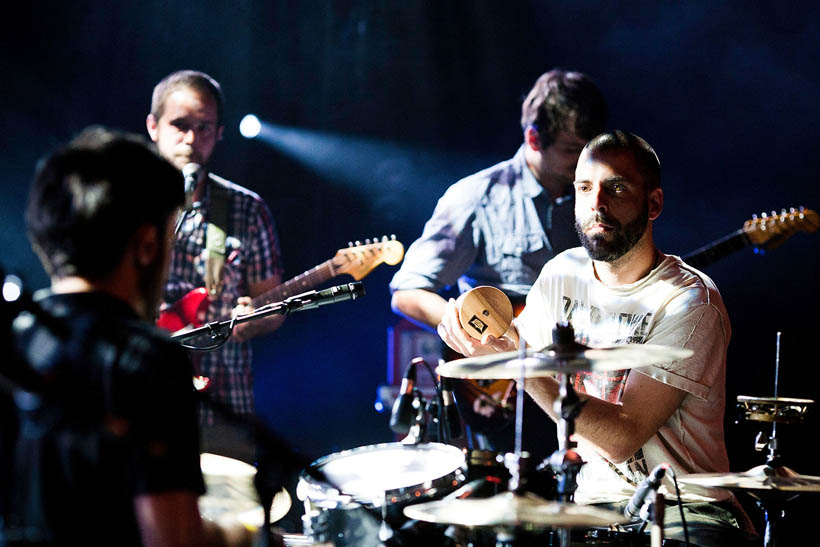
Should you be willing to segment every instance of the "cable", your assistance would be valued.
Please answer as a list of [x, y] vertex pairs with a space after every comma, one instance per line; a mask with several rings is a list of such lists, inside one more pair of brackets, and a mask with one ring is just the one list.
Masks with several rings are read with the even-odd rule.
[[672, 467], [667, 470], [671, 473], [676, 492], [677, 500], [681, 518], [684, 535], [685, 544], [688, 545], [689, 543], [689, 537], [688, 530], [684, 514], [683, 508], [683, 504], [677, 480], [677, 476]]

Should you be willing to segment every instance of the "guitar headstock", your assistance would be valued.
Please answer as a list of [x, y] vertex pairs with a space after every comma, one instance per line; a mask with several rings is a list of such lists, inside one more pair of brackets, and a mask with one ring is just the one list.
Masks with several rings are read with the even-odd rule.
[[404, 251], [403, 245], [393, 237], [382, 236], [381, 241], [377, 238], [365, 240], [364, 244], [358, 241], [349, 244], [348, 248], [338, 250], [332, 261], [334, 267], [338, 273], [346, 273], [350, 275], [356, 280], [360, 280], [381, 263], [385, 263], [389, 265], [396, 265], [403, 259]]
[[780, 213], [773, 211], [769, 213], [762, 213], [759, 217], [755, 215], [749, 220], [744, 223], [743, 231], [754, 247], [761, 247], [767, 250], [773, 249], [779, 246], [795, 233], [799, 231], [814, 232], [820, 227], [820, 218], [815, 211], [800, 207], [787, 210], [783, 209]]

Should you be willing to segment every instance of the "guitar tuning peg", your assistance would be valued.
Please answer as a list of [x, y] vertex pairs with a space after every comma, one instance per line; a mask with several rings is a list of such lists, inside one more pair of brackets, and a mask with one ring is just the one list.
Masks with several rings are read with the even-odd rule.
[[768, 218], [768, 214], [765, 212], [761, 212], [761, 218]]
[[390, 239], [392, 240], [396, 240], [396, 236], [395, 234], [391, 234]]
[[368, 245], [372, 242], [371, 241], [369, 238], [365, 240], [365, 244]]
[[776, 217], [778, 216], [776, 211], [772, 210], [771, 215], [772, 217]]
[[752, 213], [752, 220], [758, 220], [759, 217], [758, 216], [755, 212], [753, 215]]
[[360, 246], [361, 244], [362, 243], [358, 240], [356, 240], [355, 243], [356, 246]]
[[374, 244], [380, 241], [379, 240], [379, 239], [376, 235], [372, 240]]
[[349, 241], [348, 243], [348, 247], [353, 247], [353, 245], [354, 245], [352, 241]]

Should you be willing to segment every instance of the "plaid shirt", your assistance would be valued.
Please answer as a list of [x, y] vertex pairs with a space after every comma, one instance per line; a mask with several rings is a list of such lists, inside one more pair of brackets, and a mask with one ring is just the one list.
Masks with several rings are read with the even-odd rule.
[[[191, 290], [205, 285], [206, 231], [212, 185], [219, 185], [227, 190], [230, 197], [228, 208], [229, 227], [227, 231], [226, 256], [222, 277], [222, 290], [220, 296], [209, 304], [206, 321], [229, 319], [239, 297], [249, 295], [249, 283], [260, 282], [282, 272], [278, 237], [270, 211], [258, 195], [225, 179], [209, 174], [200, 206], [187, 215], [180, 228], [173, 252], [164, 298], [164, 305], [173, 303]], [[196, 372], [210, 379], [208, 391], [213, 398], [228, 405], [238, 413], [246, 414], [254, 412], [251, 344], [247, 342], [237, 342], [231, 339], [218, 350], [193, 354]], [[214, 417], [204, 408], [201, 414], [201, 423], [211, 424]]]

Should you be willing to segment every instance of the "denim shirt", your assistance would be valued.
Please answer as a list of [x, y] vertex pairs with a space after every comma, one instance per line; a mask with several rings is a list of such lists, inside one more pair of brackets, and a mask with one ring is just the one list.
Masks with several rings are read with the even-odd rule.
[[437, 292], [458, 283], [459, 293], [480, 285], [492, 285], [515, 297], [525, 296], [546, 262], [561, 251], [580, 245], [574, 229], [574, 201], [572, 193], [552, 201], [525, 163], [523, 145], [513, 158], [460, 180], [449, 188], [438, 202], [432, 217], [425, 225], [422, 235], [408, 248], [401, 267], [390, 283], [391, 292], [404, 289], [425, 289]]

